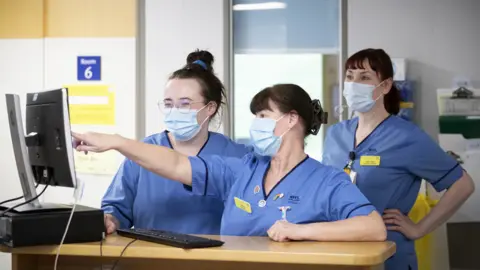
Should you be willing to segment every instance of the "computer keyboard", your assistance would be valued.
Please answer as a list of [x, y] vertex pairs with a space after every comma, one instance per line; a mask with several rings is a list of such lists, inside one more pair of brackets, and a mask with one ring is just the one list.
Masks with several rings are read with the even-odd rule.
[[182, 248], [187, 249], [199, 248], [214, 247], [222, 246], [224, 242], [216, 240], [200, 237], [184, 234], [167, 231], [159, 230], [137, 229], [118, 229], [117, 232], [118, 235], [130, 238], [151, 242]]

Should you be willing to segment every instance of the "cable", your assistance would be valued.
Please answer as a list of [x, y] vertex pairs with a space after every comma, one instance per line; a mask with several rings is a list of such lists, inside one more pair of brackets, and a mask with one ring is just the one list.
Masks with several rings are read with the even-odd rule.
[[114, 266], [110, 269], [113, 270], [114, 270], [118, 263], [122, 257], [127, 248], [136, 241], [138, 240], [136, 239], [133, 240], [126, 245], [122, 251], [119, 257], [115, 262], [113, 265]]
[[36, 196], [24, 202], [11, 207], [7, 209], [0, 213], [0, 217], [4, 216], [4, 214], [14, 209], [23, 205], [25, 205], [37, 199], [45, 192], [49, 185], [49, 183], [47, 183], [42, 191]]
[[81, 198], [83, 195], [84, 183], [82, 182], [77, 178], [77, 185], [78, 185], [74, 192], [74, 198], [75, 198], [69, 218], [63, 235], [60, 243], [57, 249], [57, 252], [55, 258], [54, 266], [54, 270], [57, 270], [58, 261], [60, 253], [61, 248], [63, 244], [69, 229], [77, 203]]
[[[23, 197], [24, 199], [24, 196], [20, 196], [12, 199], [10, 199], [0, 202], [0, 206], [1, 205], [11, 202], [22, 199]], [[38, 187], [40, 183], [37, 183], [35, 186], [35, 188], [39, 188]]]

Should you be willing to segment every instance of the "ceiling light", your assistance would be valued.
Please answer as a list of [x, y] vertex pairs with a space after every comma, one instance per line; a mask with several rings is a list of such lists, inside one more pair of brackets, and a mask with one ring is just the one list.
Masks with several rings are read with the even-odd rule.
[[241, 4], [237, 4], [233, 6], [233, 10], [236, 11], [258, 10], [262, 10], [281, 9], [285, 9], [287, 5], [286, 3], [278, 2], [266, 2], [264, 3]]

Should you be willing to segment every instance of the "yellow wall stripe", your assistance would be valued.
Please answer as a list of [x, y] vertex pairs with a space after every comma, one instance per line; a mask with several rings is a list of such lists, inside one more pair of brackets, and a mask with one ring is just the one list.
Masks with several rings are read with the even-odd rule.
[[43, 8], [44, 0], [0, 0], [0, 39], [37, 38], [42, 38], [44, 34], [43, 23], [44, 21], [43, 14], [44, 6]]
[[45, 37], [135, 37], [136, 29], [136, 0], [45, 0]]
[[135, 37], [136, 33], [136, 14], [137, 0], [0, 0], [0, 38], [7, 38], [11, 39], [24, 38], [61, 37], [77, 37], [81, 38], [98, 37]]

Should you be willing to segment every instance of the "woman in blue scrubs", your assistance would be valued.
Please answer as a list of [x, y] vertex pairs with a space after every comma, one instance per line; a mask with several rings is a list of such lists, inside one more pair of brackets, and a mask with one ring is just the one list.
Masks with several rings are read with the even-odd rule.
[[[456, 161], [448, 155], [423, 131], [412, 123], [395, 116], [399, 112], [400, 100], [399, 93], [393, 83], [393, 69], [390, 57], [382, 49], [366, 49], [351, 56], [345, 64], [346, 76], [343, 94], [350, 109], [359, 116], [334, 125], [328, 130], [322, 163], [342, 169], [349, 174], [351, 179], [382, 215], [388, 230], [388, 239], [397, 243], [397, 252], [386, 264], [386, 270], [399, 270], [418, 269], [413, 241], [431, 232], [450, 217], [472, 193], [474, 189], [472, 180]], [[420, 223], [414, 224], [407, 216], [415, 202], [418, 195], [422, 178], [431, 183], [437, 191], [447, 190], [437, 205]]]
[[226, 235], [253, 236], [267, 236], [276, 241], [301, 240], [334, 241], [383, 241], [386, 236], [386, 229], [380, 215], [344, 172], [329, 166], [325, 166], [304, 154], [304, 138], [310, 134], [315, 135], [326, 118], [318, 100], [312, 101], [307, 93], [298, 85], [284, 84], [265, 88], [253, 98], [250, 109], [255, 116], [250, 129], [251, 142], [255, 150], [241, 159], [216, 156], [187, 156], [165, 147], [145, 144], [116, 135], [109, 135], [96, 133], [74, 134], [75, 138], [83, 143], [76, 150], [99, 152], [115, 149], [149, 171], [192, 187], [192, 192], [201, 197], [222, 199], [226, 204], [222, 219], [221, 234]]
[[[191, 188], [157, 175], [141, 167], [130, 159], [126, 159], [115, 176], [102, 201], [102, 208], [106, 214], [105, 223], [108, 233], [112, 233], [118, 228], [131, 228], [129, 227], [170, 230], [184, 233], [205, 234], [218, 234], [220, 230], [220, 222], [224, 207], [222, 201], [217, 198], [196, 196], [191, 192]], [[188, 55], [186, 66], [174, 72], [170, 77], [166, 85], [163, 101], [158, 104], [164, 115], [164, 120], [166, 131], [152, 135], [144, 139], [144, 143], [163, 146], [188, 156], [198, 156], [202, 157], [213, 154], [230, 157], [243, 157], [249, 150], [245, 146], [237, 144], [221, 134], [208, 131], [209, 122], [216, 115], [224, 97], [224, 87], [219, 79], [213, 73], [212, 64], [214, 60], [212, 55], [206, 51], [195, 51]]]

